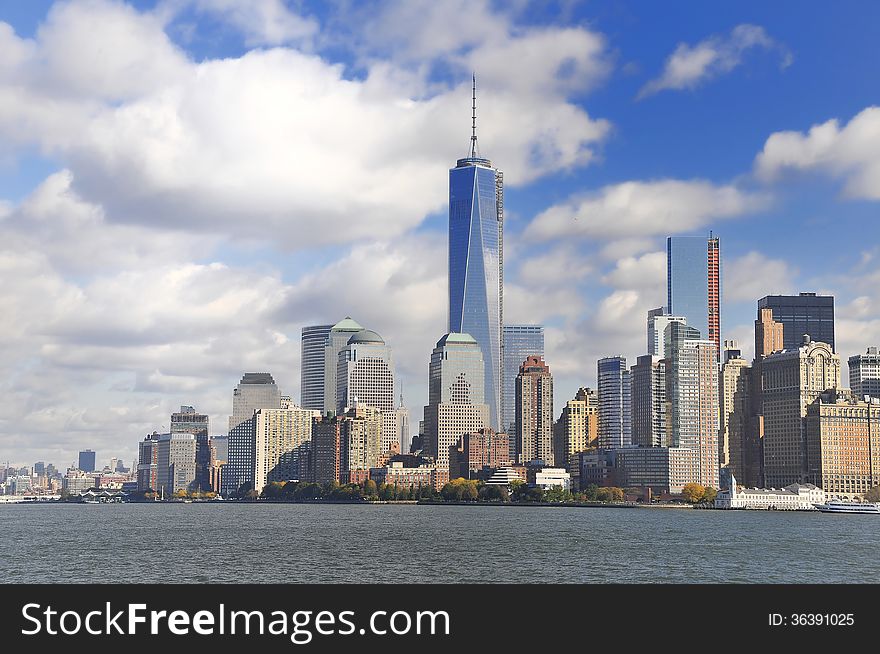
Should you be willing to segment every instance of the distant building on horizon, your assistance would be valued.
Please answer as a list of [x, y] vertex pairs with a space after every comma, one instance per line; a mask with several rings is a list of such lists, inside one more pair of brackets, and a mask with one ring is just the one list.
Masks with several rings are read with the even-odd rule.
[[79, 452], [78, 461], [78, 469], [84, 472], [96, 472], [96, 453], [89, 449]]
[[818, 295], [813, 292], [802, 292], [797, 295], [769, 295], [758, 300], [758, 309], [770, 308], [773, 320], [783, 324], [783, 349], [791, 350], [799, 348], [803, 342], [803, 337], [809, 334], [811, 341], [827, 343], [835, 353], [834, 297], [829, 295]]
[[683, 316], [690, 327], [697, 329], [703, 339], [711, 340], [716, 345], [716, 361], [720, 361], [721, 305], [721, 266], [720, 243], [718, 237], [672, 236], [667, 238], [667, 307], [670, 315]]

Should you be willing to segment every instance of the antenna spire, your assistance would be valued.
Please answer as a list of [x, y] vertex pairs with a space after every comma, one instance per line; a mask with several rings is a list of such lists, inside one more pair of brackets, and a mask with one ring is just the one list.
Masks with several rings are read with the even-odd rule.
[[476, 91], [475, 72], [472, 75], [472, 133], [471, 140], [470, 157], [474, 158], [478, 157], [477, 139], [476, 132]]

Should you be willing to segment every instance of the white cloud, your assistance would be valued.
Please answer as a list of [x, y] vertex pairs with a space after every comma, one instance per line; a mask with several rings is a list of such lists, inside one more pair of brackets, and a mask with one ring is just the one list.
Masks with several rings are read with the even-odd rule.
[[880, 107], [872, 106], [863, 110], [842, 127], [836, 119], [812, 126], [807, 134], [794, 131], [776, 132], [768, 138], [761, 153], [755, 159], [755, 169], [757, 176], [767, 182], [776, 181], [785, 171], [809, 171], [822, 173], [844, 180], [844, 192], [847, 197], [874, 200], [880, 199]]
[[786, 47], [771, 38], [761, 25], [740, 24], [734, 28], [728, 36], [712, 36], [692, 46], [685, 43], [679, 43], [674, 52], [667, 58], [664, 69], [659, 78], [646, 82], [637, 96], [640, 99], [663, 90], [676, 90], [693, 88], [711, 79], [731, 71], [742, 63], [743, 56], [749, 49], [777, 50], [781, 58], [781, 68], [787, 67], [792, 61], [792, 56]]
[[537, 216], [527, 229], [527, 235], [540, 239], [572, 237], [611, 239], [652, 236], [698, 229], [714, 221], [735, 217], [765, 208], [769, 202], [768, 195], [742, 190], [732, 185], [719, 186], [704, 180], [667, 180], [653, 181], [629, 181], [604, 187], [597, 192], [571, 198], [568, 202], [551, 207]]
[[661, 298], [666, 281], [666, 253], [661, 251], [648, 253], [638, 257], [625, 257], [617, 261], [616, 267], [602, 278], [603, 283], [617, 288], [636, 289], [655, 291]]
[[241, 31], [245, 37], [245, 43], [250, 46], [263, 45], [275, 46], [290, 43], [300, 42], [316, 35], [319, 25], [315, 19], [302, 16], [290, 10], [282, 0], [249, 0], [245, 3], [238, 0], [181, 0], [180, 5], [194, 4], [198, 11], [216, 14]]
[[722, 286], [725, 303], [741, 301], [756, 302], [759, 298], [772, 294], [791, 294], [795, 286], [794, 279], [798, 272], [782, 259], [772, 259], [757, 251], [751, 251], [737, 258], [726, 258], [722, 271], [724, 277]]

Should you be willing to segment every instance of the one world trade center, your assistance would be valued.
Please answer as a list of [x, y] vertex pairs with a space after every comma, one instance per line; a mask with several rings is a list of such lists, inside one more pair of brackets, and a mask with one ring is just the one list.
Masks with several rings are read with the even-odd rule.
[[473, 121], [470, 149], [468, 157], [458, 160], [455, 167], [449, 171], [449, 235], [448, 240], [449, 290], [449, 332], [469, 333], [479, 344], [483, 353], [485, 376], [485, 400], [490, 409], [490, 426], [498, 431], [501, 402], [503, 298], [503, 177], [501, 171], [493, 168], [490, 160], [480, 157], [477, 147], [475, 85], [474, 79]]

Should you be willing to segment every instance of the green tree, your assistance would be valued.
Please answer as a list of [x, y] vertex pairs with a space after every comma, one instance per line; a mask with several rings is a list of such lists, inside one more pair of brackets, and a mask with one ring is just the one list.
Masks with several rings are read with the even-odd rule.
[[282, 497], [285, 484], [284, 482], [271, 482], [263, 488], [261, 495], [263, 498], [270, 499], [278, 499]]
[[707, 487], [700, 501], [706, 503], [714, 503], [715, 499], [717, 495], [717, 490], [711, 487]]
[[599, 487], [595, 484], [589, 484], [585, 490], [584, 496], [587, 501], [597, 501], [598, 497], [598, 493]]
[[869, 502], [880, 502], [880, 486], [875, 486], [867, 491], [864, 496], [865, 500]]
[[504, 485], [496, 484], [482, 486], [479, 491], [479, 498], [481, 501], [494, 502], [509, 502], [510, 500], [508, 490]]
[[367, 498], [374, 499], [378, 498], [378, 489], [377, 485], [375, 481], [371, 479], [366, 479], [363, 484], [363, 490], [364, 494]]
[[701, 501], [706, 491], [706, 488], [700, 484], [691, 482], [687, 484], [683, 487], [681, 495], [689, 503], [695, 504]]

